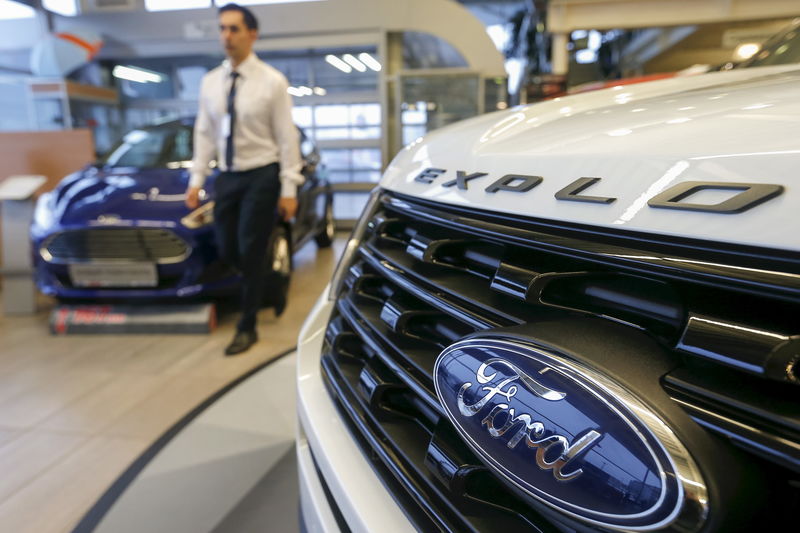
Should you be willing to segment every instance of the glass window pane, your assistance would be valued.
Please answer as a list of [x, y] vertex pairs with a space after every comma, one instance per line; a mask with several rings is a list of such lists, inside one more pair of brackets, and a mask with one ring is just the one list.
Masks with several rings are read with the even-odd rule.
[[351, 173], [350, 182], [370, 182], [377, 183], [380, 179], [380, 171], [355, 171]]
[[348, 183], [352, 181], [351, 176], [351, 171], [347, 170], [332, 170], [328, 172], [328, 178], [331, 183]]
[[435, 35], [419, 32], [403, 32], [403, 61], [405, 69], [425, 69], [459, 67], [467, 67], [468, 63], [460, 52], [448, 42]]
[[350, 137], [354, 139], [376, 139], [381, 137], [381, 131], [379, 127], [365, 127], [357, 128], [355, 127], [350, 129]]
[[361, 194], [348, 193], [350, 194], [336, 194], [334, 197], [334, 217], [339, 220], [350, 220], [357, 219], [361, 214], [365, 206], [368, 199], [368, 193]]
[[347, 105], [320, 105], [315, 107], [315, 121], [317, 126], [346, 126], [349, 122], [349, 111]]
[[416, 125], [425, 124], [427, 121], [427, 109], [415, 109], [413, 110], [406, 110], [402, 111], [402, 123], [406, 125]]
[[296, 125], [302, 128], [307, 128], [311, 127], [312, 123], [312, 110], [311, 106], [294, 106], [292, 109], [292, 114], [294, 122]]
[[188, 128], [179, 128], [176, 132], [174, 139], [173, 152], [167, 157], [167, 161], [187, 161], [192, 159], [192, 131]]
[[376, 103], [372, 104], [356, 104], [350, 105], [350, 124], [357, 126], [370, 125], [381, 125], [381, 111], [380, 104]]
[[202, 78], [208, 70], [202, 66], [185, 66], [176, 68], [176, 75], [178, 79], [179, 93], [179, 98], [183, 100], [198, 100], [200, 87]]
[[0, 115], [0, 131], [22, 131], [32, 129], [29, 120], [27, 102], [27, 86], [20, 82], [10, 80], [6, 81], [0, 80], [0, 101], [2, 104], [3, 111]]
[[381, 154], [380, 149], [353, 149], [351, 155], [352, 163], [352, 167], [356, 169], [372, 169], [379, 170], [381, 166]]
[[258, 56], [285, 76], [291, 87], [308, 86], [312, 83], [309, 77], [309, 71], [310, 59], [307, 57], [277, 57], [273, 54], [265, 53], [259, 53]]
[[348, 139], [350, 135], [349, 129], [345, 127], [341, 128], [317, 128], [315, 131], [315, 136], [317, 140], [333, 140]]
[[[478, 94], [479, 80], [477, 76], [443, 76], [410, 76], [402, 79], [402, 95], [401, 108], [404, 112], [401, 116], [403, 128], [403, 143], [408, 144], [425, 133], [460, 120], [478, 115]], [[422, 111], [425, 116], [424, 125], [418, 123]], [[403, 121], [407, 117], [412, 119], [413, 125], [408, 125]]]
[[349, 169], [351, 165], [350, 150], [344, 149], [321, 149], [320, 154], [321, 161], [328, 169], [332, 170]]

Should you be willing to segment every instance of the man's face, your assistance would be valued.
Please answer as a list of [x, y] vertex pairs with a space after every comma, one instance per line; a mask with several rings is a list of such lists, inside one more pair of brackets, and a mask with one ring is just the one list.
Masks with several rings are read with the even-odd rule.
[[237, 11], [226, 11], [220, 14], [219, 18], [220, 40], [227, 56], [235, 60], [241, 60], [248, 56], [252, 50], [254, 44], [258, 37], [256, 30], [247, 29], [242, 13]]

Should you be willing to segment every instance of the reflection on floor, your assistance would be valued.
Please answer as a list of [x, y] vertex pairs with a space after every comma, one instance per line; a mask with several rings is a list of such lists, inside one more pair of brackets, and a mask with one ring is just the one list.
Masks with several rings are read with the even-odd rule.
[[277, 320], [271, 311], [263, 311], [259, 318], [260, 342], [247, 353], [233, 358], [222, 357], [222, 350], [232, 337], [236, 316], [220, 316], [220, 327], [212, 335], [114, 336], [79, 336], [53, 337], [48, 333], [47, 310], [34, 317], [0, 317], [0, 502], [0, 531], [48, 533], [70, 531], [113, 481], [166, 430], [214, 392], [264, 362], [294, 346], [301, 323], [326, 284], [344, 243], [339, 239], [332, 250], [316, 250], [312, 243], [295, 254], [295, 268], [287, 311]]
[[[144, 531], [179, 533], [278, 531], [289, 533], [299, 531], [297, 507], [298, 501], [296, 464], [294, 460], [295, 359], [293, 354], [269, 365], [224, 395], [194, 419], [163, 447], [118, 497], [94, 530], [98, 533], [138, 533]], [[77, 530], [82, 533], [91, 531], [95, 521]]]

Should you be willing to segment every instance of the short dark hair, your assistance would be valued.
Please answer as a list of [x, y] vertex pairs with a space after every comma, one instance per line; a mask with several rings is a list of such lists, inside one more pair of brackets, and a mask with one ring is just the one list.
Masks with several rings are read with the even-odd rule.
[[219, 8], [218, 15], [220, 15], [224, 12], [231, 11], [236, 11], [242, 14], [244, 22], [248, 29], [258, 31], [258, 20], [250, 9], [235, 3], [229, 3]]

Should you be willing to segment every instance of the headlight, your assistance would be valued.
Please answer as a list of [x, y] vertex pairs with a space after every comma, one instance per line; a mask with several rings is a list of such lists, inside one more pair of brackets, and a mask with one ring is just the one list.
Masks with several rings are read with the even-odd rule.
[[182, 224], [189, 229], [196, 229], [212, 223], [214, 219], [213, 216], [213, 210], [215, 202], [211, 201], [199, 207], [181, 219]]
[[363, 237], [376, 210], [379, 203], [380, 193], [380, 188], [376, 187], [371, 193], [368, 201], [348, 241], [344, 251], [334, 272], [330, 286], [330, 291], [328, 295], [329, 300], [334, 300], [338, 295], [347, 273], [359, 246], [361, 245]]
[[41, 195], [36, 202], [33, 219], [33, 224], [39, 228], [47, 228], [53, 225], [55, 213], [55, 196], [52, 192], [48, 192]]

